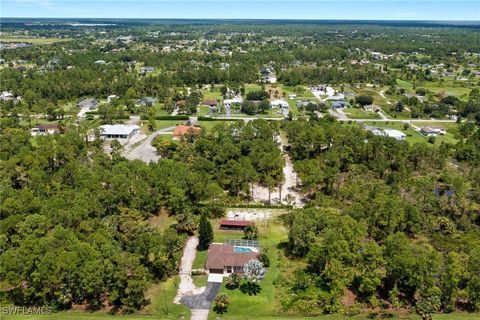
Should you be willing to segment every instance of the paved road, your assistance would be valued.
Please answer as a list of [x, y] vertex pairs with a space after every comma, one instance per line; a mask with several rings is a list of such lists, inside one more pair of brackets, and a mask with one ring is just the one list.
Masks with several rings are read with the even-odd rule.
[[156, 149], [151, 145], [154, 138], [158, 135], [162, 133], [173, 131], [176, 127], [174, 126], [158, 130], [154, 132], [149, 136], [139, 145], [130, 151], [125, 157], [130, 160], [138, 159], [148, 163], [151, 161], [157, 161], [160, 157], [157, 153]]
[[367, 122], [401, 122], [406, 123], [423, 122], [427, 123], [431, 122], [436, 123], [454, 123], [457, 121], [455, 120], [446, 120], [426, 119], [394, 119], [390, 118], [382, 119], [343, 119], [337, 118], [337, 120], [342, 121], [346, 121]]
[[211, 305], [217, 294], [221, 286], [221, 282], [207, 282], [204, 292], [194, 295], [184, 295], [179, 301], [186, 306], [191, 309], [205, 309], [209, 310]]

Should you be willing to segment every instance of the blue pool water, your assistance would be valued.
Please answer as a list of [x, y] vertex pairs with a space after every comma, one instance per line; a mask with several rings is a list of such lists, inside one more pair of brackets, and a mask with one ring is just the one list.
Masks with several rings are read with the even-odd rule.
[[251, 248], [243, 247], [239, 247], [235, 246], [233, 250], [235, 251], [233, 252], [253, 252], [253, 250], [249, 249]]

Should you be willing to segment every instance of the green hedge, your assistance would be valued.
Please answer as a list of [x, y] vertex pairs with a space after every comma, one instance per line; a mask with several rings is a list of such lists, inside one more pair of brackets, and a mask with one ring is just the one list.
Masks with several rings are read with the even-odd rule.
[[199, 118], [198, 116], [198, 121], [242, 121], [242, 119], [228, 118], [222, 118], [222, 119], [206, 117], [204, 116], [200, 116]]
[[154, 118], [157, 120], [189, 120], [189, 116], [183, 115], [177, 115], [175, 116], [158, 116]]

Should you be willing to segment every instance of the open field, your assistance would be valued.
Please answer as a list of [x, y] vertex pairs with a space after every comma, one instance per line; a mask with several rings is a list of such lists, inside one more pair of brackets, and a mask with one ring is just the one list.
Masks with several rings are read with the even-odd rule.
[[7, 43], [27, 43], [41, 45], [56, 43], [61, 42], [71, 41], [72, 39], [50, 38], [43, 38], [21, 37], [13, 37], [4, 36], [0, 37], [0, 42]]
[[183, 120], [156, 120], [155, 122], [156, 126], [156, 130], [174, 126], [185, 123], [185, 121]]
[[369, 112], [362, 110], [364, 109], [356, 108], [345, 108], [343, 110], [348, 117], [352, 119], [379, 119], [381, 118], [379, 114], [374, 112]]
[[215, 85], [215, 86], [213, 89], [213, 91], [211, 88], [207, 89], [201, 89], [200, 91], [204, 100], [213, 100], [215, 99], [220, 100], [222, 97], [220, 90], [220, 88], [223, 86], [221, 85]]

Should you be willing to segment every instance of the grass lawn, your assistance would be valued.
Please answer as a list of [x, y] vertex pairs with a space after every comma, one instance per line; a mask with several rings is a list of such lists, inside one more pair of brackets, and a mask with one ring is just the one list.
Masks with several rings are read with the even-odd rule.
[[208, 276], [206, 275], [193, 275], [192, 277], [193, 283], [194, 283], [196, 287], [203, 287], [207, 285]]
[[165, 110], [163, 104], [158, 103], [154, 105], [154, 106], [156, 110], [156, 115], [159, 116], [167, 116], [171, 114]]
[[[226, 293], [230, 299], [230, 303], [227, 314], [221, 316], [230, 319], [243, 318], [255, 316], [255, 319], [262, 316], [274, 316], [279, 314], [281, 307], [276, 299], [277, 287], [273, 284], [280, 271], [282, 263], [281, 262], [283, 254], [277, 246], [281, 243], [287, 241], [287, 234], [285, 229], [277, 219], [273, 218], [265, 221], [257, 221], [256, 224], [259, 230], [259, 240], [261, 250], [268, 249], [271, 263], [264, 278], [260, 283], [261, 291], [256, 295], [251, 296], [243, 293], [238, 289], [234, 290], [230, 290], [225, 287], [225, 280], [221, 286], [220, 293]], [[214, 231], [214, 242], [222, 242], [227, 239], [240, 239], [244, 236], [242, 232], [222, 231], [218, 230], [218, 224], [215, 224]], [[216, 319], [218, 315], [213, 310], [213, 305], [209, 317], [211, 319]], [[284, 273], [282, 268], [282, 274]]]
[[198, 109], [198, 111], [196, 115], [199, 116], [205, 116], [209, 113], [210, 107], [206, 106], [200, 106]]
[[151, 300], [151, 304], [144, 308], [141, 313], [148, 315], [152, 314], [161, 319], [178, 319], [183, 315], [187, 320], [191, 312], [186, 306], [174, 304], [173, 300], [176, 294], [180, 279], [176, 276], [170, 278], [166, 281], [159, 284], [155, 284], [150, 288], [146, 294], [146, 297]]
[[213, 100], [215, 99], [220, 100], [222, 97], [220, 90], [220, 88], [223, 86], [217, 84], [212, 91], [209, 87], [209, 89], [204, 89], [200, 90], [201, 94], [202, 92], [203, 100]]
[[346, 108], [342, 110], [347, 114], [348, 118], [355, 119], [380, 119], [380, 115], [374, 112], [369, 112], [362, 110], [364, 109], [356, 108]]
[[230, 124], [235, 122], [231, 121], [228, 121], [216, 120], [214, 121], [198, 121], [198, 124], [207, 131], [211, 130], [214, 126], [219, 125], [217, 124], [225, 123]]
[[40, 44], [38, 45], [46, 44], [50, 44], [60, 42], [70, 41], [71, 39], [49, 38], [44, 38], [22, 37], [15, 37], [3, 36], [0, 38], [0, 42], [7, 43], [21, 43]]
[[397, 112], [390, 110], [389, 106], [382, 108], [382, 110], [387, 117], [395, 119], [404, 119], [406, 120], [411, 119], [411, 114], [410, 112], [405, 110], [401, 112]]
[[207, 258], [207, 250], [202, 250], [204, 251], [197, 251], [195, 259], [192, 266], [192, 269], [204, 269], [205, 267], [206, 262]]
[[256, 91], [261, 90], [261, 86], [258, 84], [245, 84], [245, 95], [252, 91]]
[[456, 138], [456, 134], [458, 134], [458, 124], [456, 123], [431, 122], [430, 122], [414, 122], [414, 123], [417, 127], [432, 126], [441, 127], [447, 130], [447, 134], [438, 136], [435, 139], [435, 145], [440, 145], [442, 141], [443, 142], [452, 144], [456, 144], [459, 140]]
[[434, 93], [434, 94], [443, 92], [445, 96], [449, 95], [453, 95], [459, 98], [465, 98], [470, 92], [472, 88], [468, 87], [468, 83], [464, 82], [460, 82], [448, 79], [441, 82], [440, 81], [434, 82], [423, 82], [417, 85], [418, 88], [424, 88]]
[[175, 126], [179, 124], [182, 124], [186, 121], [180, 120], [157, 120], [155, 121], [156, 129], [157, 130], [169, 127]]
[[[43, 118], [36, 118], [32, 117], [31, 120], [31, 125], [33, 126], [41, 124], [58, 124], [60, 120], [50, 120]], [[22, 119], [20, 122], [21, 125], [28, 125], [28, 120], [26, 119]]]
[[413, 93], [414, 93], [413, 84], [407, 81], [400, 79], [397, 78], [396, 82], [399, 87], [404, 88], [406, 92]]

